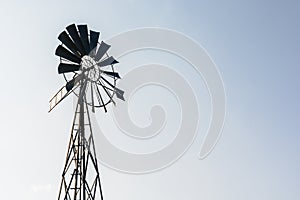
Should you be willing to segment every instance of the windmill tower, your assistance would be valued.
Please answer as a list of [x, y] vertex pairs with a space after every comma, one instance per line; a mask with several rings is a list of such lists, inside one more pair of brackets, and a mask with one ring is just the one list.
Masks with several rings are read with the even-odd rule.
[[72, 92], [77, 98], [77, 102], [72, 127], [61, 183], [59, 191], [58, 200], [90, 200], [99, 199], [103, 200], [103, 194], [101, 186], [100, 177], [91, 122], [90, 114], [95, 112], [95, 108], [102, 108], [107, 112], [106, 106], [111, 102], [115, 104], [113, 98], [115, 94], [118, 99], [124, 100], [123, 96], [124, 92], [116, 87], [116, 82], [120, 77], [118, 73], [114, 71], [114, 64], [119, 63], [111, 56], [109, 56], [107, 52], [110, 46], [102, 41], [98, 42], [100, 33], [92, 30], [88, 31], [87, 25], [80, 25], [70, 24], [57, 38], [63, 43], [57, 47], [55, 54], [60, 57], [60, 63], [58, 67], [58, 73], [63, 75], [66, 81], [66, 85], [59, 90], [50, 101], [50, 111]]

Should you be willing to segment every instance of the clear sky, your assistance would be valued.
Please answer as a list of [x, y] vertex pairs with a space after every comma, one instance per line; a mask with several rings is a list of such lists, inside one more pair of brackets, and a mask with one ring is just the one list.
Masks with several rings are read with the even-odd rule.
[[[235, 0], [223, 1], [187, 1], [167, 0], [139, 1], [135, 0], [119, 1], [108, 1], [92, 0], [82, 1], [8, 1], [0, 0], [0, 42], [1, 72], [0, 87], [2, 94], [0, 109], [1, 130], [0, 151], [1, 162], [0, 171], [0, 192], [3, 199], [38, 199], [51, 200], [56, 199], [72, 120], [72, 98], [68, 99], [53, 112], [48, 114], [48, 100], [65, 82], [57, 73], [58, 58], [53, 54], [58, 43], [57, 36], [69, 23], [87, 23], [92, 29], [101, 31], [101, 37], [105, 40], [121, 32], [143, 27], [160, 27], [178, 31], [192, 38], [205, 48], [218, 67], [226, 88], [227, 104], [227, 116], [222, 136], [213, 152], [204, 161], [197, 158], [202, 140], [199, 136], [184, 156], [171, 166], [158, 172], [141, 175], [123, 174], [100, 164], [106, 200], [123, 199], [127, 200], [154, 199], [172, 200], [183, 199], [196, 200], [201, 199], [212, 200], [265, 199], [263, 200], [299, 199], [300, 167], [299, 153], [300, 149], [300, 104], [300, 59], [300, 2], [295, 0], [261, 1], [239, 1]], [[129, 57], [123, 61], [130, 63]]]

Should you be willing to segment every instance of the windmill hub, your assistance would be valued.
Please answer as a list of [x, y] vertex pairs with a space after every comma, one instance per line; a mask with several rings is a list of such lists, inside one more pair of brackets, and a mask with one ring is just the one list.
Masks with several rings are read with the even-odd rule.
[[100, 79], [101, 75], [101, 71], [97, 65], [96, 61], [91, 57], [88, 55], [87, 55], [82, 58], [81, 64], [80, 64], [83, 71], [86, 70], [85, 74], [91, 81], [96, 82]]

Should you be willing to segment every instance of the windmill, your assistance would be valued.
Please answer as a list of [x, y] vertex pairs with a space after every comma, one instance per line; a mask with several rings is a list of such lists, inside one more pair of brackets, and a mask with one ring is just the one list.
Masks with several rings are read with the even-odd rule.
[[124, 92], [116, 87], [116, 82], [120, 77], [118, 73], [114, 71], [114, 64], [119, 63], [111, 56], [109, 56], [107, 52], [110, 46], [104, 42], [98, 42], [100, 33], [92, 30], [88, 31], [87, 25], [78, 25], [72, 24], [66, 27], [66, 30], [59, 34], [58, 39], [63, 43], [56, 48], [55, 55], [60, 56], [60, 62], [58, 68], [58, 73], [63, 75], [66, 83], [54, 96], [50, 101], [50, 111], [71, 93], [77, 97], [77, 101], [66, 158], [59, 191], [58, 200], [90, 200], [99, 199], [103, 200], [103, 194], [100, 181], [100, 176], [95, 149], [90, 114], [90, 107], [93, 114], [96, 108], [102, 108], [107, 113], [107, 105], [110, 103], [116, 104], [113, 99], [114, 95], [119, 99], [124, 100], [123, 96]]

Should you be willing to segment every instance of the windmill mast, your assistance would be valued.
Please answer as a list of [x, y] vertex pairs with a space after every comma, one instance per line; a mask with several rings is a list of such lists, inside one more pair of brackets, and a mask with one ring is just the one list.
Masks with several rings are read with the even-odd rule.
[[[80, 84], [80, 90], [76, 107], [76, 110], [73, 122], [71, 133], [70, 141], [67, 153], [65, 166], [62, 175], [61, 187], [60, 188], [58, 200], [79, 200], [96, 199], [96, 197], [100, 195], [101, 200], [103, 199], [103, 197], [96, 155], [94, 143], [89, 110], [85, 100], [86, 96], [85, 91], [86, 91], [87, 79], [83, 78]], [[91, 177], [87, 177], [88, 174]]]

